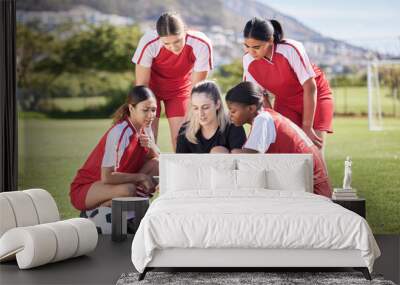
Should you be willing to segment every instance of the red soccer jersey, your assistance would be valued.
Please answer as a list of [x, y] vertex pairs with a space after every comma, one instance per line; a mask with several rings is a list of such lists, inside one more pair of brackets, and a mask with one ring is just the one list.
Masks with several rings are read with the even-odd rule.
[[192, 71], [197, 72], [208, 71], [213, 68], [212, 53], [212, 46], [210, 41], [203, 33], [190, 31], [186, 33], [185, 44], [181, 53], [177, 55], [166, 49], [163, 45], [156, 31], [149, 31], [143, 35], [139, 43], [132, 60], [133, 63], [146, 67], [151, 67], [151, 73], [149, 87], [156, 95], [158, 99], [165, 100], [178, 97], [187, 97], [190, 93]]
[[[149, 150], [140, 146], [137, 133], [135, 129], [128, 119], [115, 125], [108, 130], [91, 153], [81, 169], [79, 169], [71, 185], [78, 185], [89, 184], [101, 180], [101, 167], [114, 167], [114, 171], [129, 173], [137, 173], [144, 164], [146, 155]], [[151, 133], [151, 129], [145, 131]]]
[[244, 81], [250, 81], [255, 83], [264, 89], [275, 95], [276, 104], [280, 104], [288, 106], [300, 113], [303, 111], [303, 83], [310, 78], [315, 78], [317, 86], [317, 101], [327, 98], [331, 99], [331, 91], [328, 82], [320, 69], [315, 65], [311, 63], [302, 44], [293, 40], [286, 40], [273, 46], [273, 53], [270, 60], [266, 58], [256, 60], [249, 54], [245, 54], [243, 58], [243, 66], [244, 72], [243, 77]]
[[302, 130], [290, 120], [271, 109], [266, 109], [266, 111], [261, 113], [254, 119], [249, 137], [243, 147], [244, 148], [256, 150], [261, 153], [309, 153], [313, 155], [313, 159], [314, 189], [314, 193], [330, 197], [332, 192], [327, 174], [319, 152], [317, 148]]

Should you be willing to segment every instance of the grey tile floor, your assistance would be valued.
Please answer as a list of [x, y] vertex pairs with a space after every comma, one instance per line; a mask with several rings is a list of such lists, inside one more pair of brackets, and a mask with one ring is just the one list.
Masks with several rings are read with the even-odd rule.
[[[130, 249], [132, 237], [121, 243], [113, 243], [110, 236], [100, 236], [97, 249], [88, 255], [28, 270], [19, 270], [15, 262], [11, 262], [0, 264], [0, 285], [17, 284], [115, 284], [121, 274], [125, 272], [130, 272], [135, 271], [130, 259]], [[385, 279], [391, 280], [398, 284], [400, 281], [400, 235], [376, 235], [375, 237], [383, 254], [376, 262], [374, 268], [374, 273], [379, 273], [384, 275]]]

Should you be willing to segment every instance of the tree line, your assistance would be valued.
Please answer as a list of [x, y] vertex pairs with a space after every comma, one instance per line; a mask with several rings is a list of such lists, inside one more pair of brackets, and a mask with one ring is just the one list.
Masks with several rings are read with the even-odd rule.
[[[44, 31], [38, 22], [27, 25], [17, 24], [17, 93], [19, 105], [22, 111], [37, 111], [41, 112], [55, 109], [46, 105], [48, 99], [61, 97], [65, 98], [101, 96], [107, 98], [107, 104], [99, 110], [84, 110], [80, 113], [96, 112], [101, 116], [110, 115], [114, 110], [124, 99], [134, 80], [134, 65], [130, 62], [142, 33], [137, 25], [118, 27], [106, 24], [100, 25], [65, 23], [50, 31]], [[219, 83], [223, 92], [242, 80], [242, 64], [240, 58], [229, 64], [221, 65], [210, 76]], [[338, 75], [330, 79], [331, 87], [366, 86], [367, 75], [365, 71], [351, 70], [346, 74]], [[379, 77], [382, 84], [390, 89], [388, 96], [399, 99], [400, 67], [380, 68]]]
[[16, 51], [17, 59], [17, 76], [18, 98], [22, 110], [36, 111], [40, 109], [40, 102], [47, 98], [64, 97], [97, 96], [111, 95], [127, 88], [133, 79], [133, 71], [131, 79], [123, 78], [122, 83], [115, 79], [120, 77], [115, 75], [134, 70], [131, 61], [133, 53], [142, 34], [138, 26], [117, 27], [105, 24], [100, 26], [65, 24], [51, 31], [43, 31], [38, 23], [33, 23], [29, 26], [17, 24], [17, 47]]

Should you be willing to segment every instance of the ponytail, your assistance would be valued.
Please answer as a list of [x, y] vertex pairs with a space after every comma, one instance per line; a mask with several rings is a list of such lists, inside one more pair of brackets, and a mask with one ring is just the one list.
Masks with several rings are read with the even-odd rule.
[[243, 33], [244, 38], [251, 38], [262, 41], [269, 41], [273, 36], [275, 44], [283, 42], [284, 35], [283, 30], [281, 25], [278, 21], [273, 19], [271, 20], [264, 20], [258, 17], [254, 17], [246, 23]]
[[284, 33], [281, 25], [279, 21], [272, 19], [268, 21], [272, 24], [274, 31], [273, 36], [274, 34], [274, 42], [275, 44], [280, 43], [282, 42], [284, 37]]
[[112, 117], [113, 119], [113, 125], [114, 125], [120, 122], [125, 120], [129, 115], [129, 110], [128, 103], [123, 103], [125, 104], [121, 105], [113, 115]]

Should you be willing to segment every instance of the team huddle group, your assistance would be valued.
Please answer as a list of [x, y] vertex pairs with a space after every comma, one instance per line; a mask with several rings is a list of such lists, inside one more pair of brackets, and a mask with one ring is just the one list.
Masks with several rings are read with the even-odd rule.
[[[71, 185], [70, 196], [73, 206], [82, 211], [90, 210], [102, 206], [110, 206], [112, 198], [130, 196], [149, 196], [155, 191], [156, 184], [152, 177], [158, 175], [158, 163], [159, 151], [157, 143], [161, 102], [168, 121], [173, 149], [178, 153], [309, 153], [313, 155], [314, 167], [314, 193], [330, 197], [332, 192], [324, 159], [325, 134], [332, 133], [333, 106], [332, 92], [322, 71], [310, 61], [302, 44], [296, 41], [284, 38], [282, 27], [278, 21], [253, 18], [246, 23], [243, 32], [245, 54], [243, 58], [243, 81], [227, 91], [225, 101], [229, 112], [225, 111], [220, 90], [214, 82], [206, 81], [208, 74], [213, 68], [213, 49], [210, 40], [201, 32], [186, 30], [184, 22], [177, 13], [164, 13], [158, 19], [155, 31], [146, 32], [140, 40], [132, 60], [135, 65], [136, 81], [125, 102], [114, 114], [112, 127], [106, 132], [77, 173]], [[251, 128], [247, 138], [244, 128], [244, 124], [250, 124]], [[273, 95], [274, 101], [269, 103]]]

